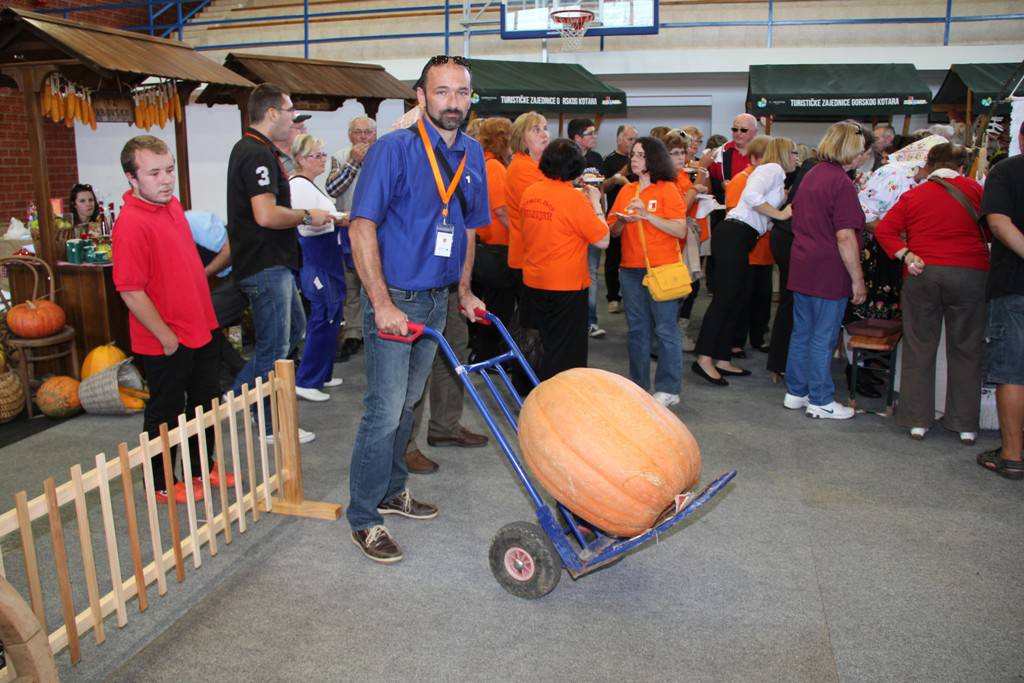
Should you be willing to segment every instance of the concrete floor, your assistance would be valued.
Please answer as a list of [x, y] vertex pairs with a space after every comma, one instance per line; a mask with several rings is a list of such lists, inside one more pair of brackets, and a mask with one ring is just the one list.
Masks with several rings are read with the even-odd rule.
[[[841, 681], [1011, 681], [1024, 679], [1024, 600], [1018, 586], [1024, 549], [1024, 485], [998, 478], [975, 465], [974, 454], [997, 444], [997, 433], [984, 431], [977, 447], [967, 448], [939, 427], [916, 443], [890, 420], [868, 414], [840, 423], [811, 420], [781, 407], [784, 389], [766, 376], [763, 354], [740, 363], [756, 372], [721, 389], [693, 376], [685, 359], [682, 404], [673, 408], [702, 444], [704, 482], [734, 468], [737, 479], [709, 507], [658, 541], [604, 571], [573, 581], [565, 574], [554, 592], [535, 602], [505, 594], [489, 573], [487, 554], [491, 538], [507, 522], [532, 519], [532, 509], [497, 449], [426, 449], [442, 466], [437, 474], [410, 478], [415, 495], [437, 503], [443, 512], [432, 522], [388, 521], [406, 556], [394, 567], [365, 560], [351, 544], [346, 524], [269, 516], [175, 585], [119, 631], [108, 618], [108, 642], [98, 647], [86, 640], [81, 663], [72, 669], [66, 653], [57, 657], [64, 680], [162, 681], [279, 680], [491, 680], [522, 677], [540, 680]], [[133, 436], [141, 419], [81, 417], [0, 451], [0, 500], [25, 487], [35, 496], [43, 479]], [[348, 464], [364, 386], [361, 355], [336, 369], [346, 381], [325, 404], [301, 403], [301, 424], [319, 435], [302, 449], [308, 498], [346, 502]], [[625, 373], [625, 320], [601, 311], [608, 337], [591, 342], [591, 365]], [[15, 585], [20, 553], [15, 535], [3, 543], [7, 571]], [[467, 403], [464, 423], [481, 432], [484, 424]]]

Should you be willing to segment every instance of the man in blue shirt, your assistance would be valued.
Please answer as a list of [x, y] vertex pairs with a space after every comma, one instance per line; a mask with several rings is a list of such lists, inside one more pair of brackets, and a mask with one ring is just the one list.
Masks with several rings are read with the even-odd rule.
[[364, 401], [365, 410], [357, 432], [350, 469], [350, 502], [347, 512], [353, 541], [368, 558], [384, 563], [398, 562], [403, 554], [383, 524], [383, 514], [396, 514], [414, 519], [431, 519], [439, 513], [436, 506], [414, 500], [405, 485], [408, 474], [404, 454], [412, 428], [414, 406], [421, 396], [436, 352], [436, 343], [426, 338], [412, 344], [379, 339], [377, 332], [406, 336], [409, 320], [444, 330], [450, 289], [456, 289], [467, 318], [475, 321], [474, 310], [485, 306], [470, 290], [476, 228], [490, 224], [484, 156], [479, 144], [459, 130], [470, 108], [471, 76], [468, 62], [458, 57], [438, 56], [428, 61], [415, 88], [422, 115], [415, 126], [383, 137], [367, 152], [355, 193], [349, 230], [356, 267], [363, 286], [364, 340], [368, 389]]

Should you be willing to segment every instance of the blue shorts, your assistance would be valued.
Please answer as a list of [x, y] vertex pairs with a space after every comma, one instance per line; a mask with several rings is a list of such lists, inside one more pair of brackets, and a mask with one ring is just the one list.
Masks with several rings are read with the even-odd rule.
[[989, 301], [989, 319], [985, 342], [986, 352], [986, 382], [994, 384], [1024, 385], [1024, 295], [1010, 294]]

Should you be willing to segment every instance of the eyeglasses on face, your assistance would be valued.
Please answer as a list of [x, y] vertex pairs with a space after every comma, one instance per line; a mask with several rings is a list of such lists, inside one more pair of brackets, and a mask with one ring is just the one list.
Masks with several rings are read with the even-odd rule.
[[597, 134], [595, 130], [589, 130], [580, 134], [581, 137], [592, 137], [596, 135]]
[[437, 55], [429, 59], [428, 64], [431, 66], [442, 65], [450, 62], [462, 67], [464, 67], [471, 70], [471, 61], [461, 56], [441, 55]]
[[314, 159], [323, 159], [327, 157], [327, 153], [323, 152], [315, 152], [307, 155], [306, 154], [307, 158]]
[[289, 113], [294, 117], [296, 110], [294, 106], [289, 108], [277, 107], [275, 106], [270, 108], [275, 109], [281, 112]]
[[750, 129], [741, 127], [732, 127], [731, 130], [734, 133], [738, 132], [742, 132], [744, 133], [749, 132]]

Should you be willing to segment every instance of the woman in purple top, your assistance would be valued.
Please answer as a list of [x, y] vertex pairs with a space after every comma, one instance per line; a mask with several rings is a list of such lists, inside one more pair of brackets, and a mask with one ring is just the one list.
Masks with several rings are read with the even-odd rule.
[[817, 147], [819, 162], [804, 178], [793, 207], [792, 225], [794, 238], [787, 286], [794, 294], [793, 325], [785, 374], [787, 390], [783, 405], [790, 409], [805, 409], [807, 415], [815, 418], [846, 419], [853, 417], [854, 410], [833, 400], [835, 389], [831, 376], [831, 358], [848, 300], [858, 305], [865, 300], [865, 286], [860, 264], [860, 240], [865, 220], [854, 184], [847, 175], [847, 170], [860, 166], [871, 151], [859, 125], [841, 121], [831, 126]]

